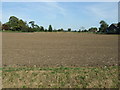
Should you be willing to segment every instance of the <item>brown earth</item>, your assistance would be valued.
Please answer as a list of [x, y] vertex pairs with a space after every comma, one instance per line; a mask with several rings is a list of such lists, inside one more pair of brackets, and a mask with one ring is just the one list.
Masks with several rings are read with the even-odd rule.
[[69, 32], [71, 33], [65, 32], [50, 32], [30, 33], [8, 33], [4, 32], [3, 34], [2, 32], [2, 64], [3, 66], [12, 65], [17, 65], [19, 66], [23, 65], [27, 66], [31, 66], [35, 65], [41, 67], [45, 67], [50, 66], [48, 67], [64, 66], [69, 67], [74, 66], [78, 67], [80, 66], [84, 66], [109, 65], [116, 65], [118, 62], [118, 36], [116, 35], [101, 35], [97, 34], [81, 33], [77, 33]]

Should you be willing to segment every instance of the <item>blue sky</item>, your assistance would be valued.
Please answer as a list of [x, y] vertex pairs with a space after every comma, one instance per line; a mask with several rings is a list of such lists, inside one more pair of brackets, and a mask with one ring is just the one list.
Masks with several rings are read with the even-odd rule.
[[2, 21], [3, 23], [7, 22], [10, 16], [15, 16], [28, 22], [31, 21], [35, 21], [35, 23], [46, 28], [48, 28], [48, 24], [49, 26], [51, 24], [55, 29], [64, 28], [64, 29], [71, 28], [75, 30], [77, 30], [81, 28], [81, 27], [85, 27], [85, 29], [87, 29], [91, 27], [97, 27], [101, 26], [99, 24], [100, 20], [104, 20], [109, 24], [113, 23], [117, 23], [118, 21], [118, 3], [116, 2], [3, 2], [2, 5]]

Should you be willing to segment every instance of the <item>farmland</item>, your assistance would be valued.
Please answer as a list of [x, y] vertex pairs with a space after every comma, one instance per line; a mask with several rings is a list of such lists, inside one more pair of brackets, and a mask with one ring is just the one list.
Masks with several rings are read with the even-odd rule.
[[94, 66], [98, 64], [101, 65], [110, 65], [117, 64], [118, 54], [118, 36], [116, 35], [101, 35], [91, 34], [83, 33], [85, 34], [73, 33], [46, 33], [42, 32], [44, 33], [3, 33], [2, 36], [3, 40], [2, 44], [3, 48], [2, 54], [3, 52], [3, 65], [29, 65], [27, 66], [37, 65], [41, 67], [48, 66], [62, 66], [60, 65], [67, 66], [77, 66], [92, 65]]
[[[116, 35], [104, 35], [87, 33], [67, 32], [51, 32], [29, 33], [9, 33], [5, 32], [3, 33], [2, 34], [2, 54], [3, 76], [3, 87], [8, 87], [6, 88], [13, 87], [25, 88], [28, 87], [47, 87], [51, 88], [51, 87], [55, 88], [62, 87], [78, 87], [91, 88], [96, 87], [94, 88], [103, 87], [118, 87], [117, 82], [118, 84], [117, 75], [118, 67], [116, 66], [118, 63], [118, 36]], [[53, 77], [57, 77], [59, 79], [51, 78]], [[24, 78], [29, 75], [31, 77]], [[96, 78], [92, 79], [94, 76], [99, 78]], [[100, 81], [104, 82], [100, 84], [99, 81]], [[88, 76], [88, 79], [85, 77]], [[51, 84], [49, 83], [52, 82]], [[14, 83], [13, 85], [11, 84]], [[20, 83], [19, 85], [17, 84]]]

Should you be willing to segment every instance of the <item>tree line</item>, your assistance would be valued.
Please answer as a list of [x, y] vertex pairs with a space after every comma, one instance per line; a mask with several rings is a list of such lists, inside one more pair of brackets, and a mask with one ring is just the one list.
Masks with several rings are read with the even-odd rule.
[[[109, 28], [109, 25], [104, 21], [103, 20], [99, 22], [100, 26], [100, 27], [99, 29], [95, 27], [92, 27], [87, 30], [83, 28], [85, 27], [82, 27], [78, 30], [73, 30], [70, 28], [67, 29], [69, 30], [64, 30], [63, 28], [59, 29], [53, 29], [52, 25], [50, 25], [49, 24], [48, 29], [47, 29], [42, 26], [38, 26], [40, 25], [35, 24], [35, 21], [31, 21], [27, 23], [28, 22], [24, 21], [23, 20], [18, 18], [14, 16], [11, 16], [9, 19], [9, 21], [3, 24], [0, 22], [0, 26], [2, 27], [0, 27], [2, 31], [7, 30], [11, 31], [26, 32], [92, 32], [103, 33], [107, 33]], [[120, 33], [120, 24], [119, 22], [116, 31], [113, 30], [112, 33]]]

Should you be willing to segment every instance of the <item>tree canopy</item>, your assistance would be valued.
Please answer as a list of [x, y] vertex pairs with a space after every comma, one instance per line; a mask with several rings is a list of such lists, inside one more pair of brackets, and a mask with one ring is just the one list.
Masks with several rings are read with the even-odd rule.
[[[71, 30], [73, 29], [69, 28], [66, 30], [62, 29], [64, 28], [57, 29], [53, 29], [52, 25], [50, 25], [49, 24], [48, 29], [47, 29], [42, 26], [40, 26], [36, 24], [35, 25], [35, 21], [29, 21], [28, 23], [25, 21], [14, 16], [10, 16], [9, 20], [7, 20], [9, 21], [3, 24], [2, 23], [1, 21], [0, 24], [0, 29], [2, 26], [2, 30], [9, 30], [13, 31], [28, 32], [65, 32], [63, 31], [70, 32], [98, 32], [96, 27], [92, 27], [87, 30], [86, 31], [85, 27], [81, 26], [83, 27], [80, 27], [80, 29], [76, 30]], [[103, 20], [102, 19], [99, 23], [100, 25], [99, 32], [106, 33], [108, 28], [108, 24]], [[118, 25], [117, 28], [117, 33], [120, 33], [120, 22], [116, 25]]]
[[106, 33], [108, 26], [108, 24], [103, 20], [100, 21], [100, 25], [99, 32], [101, 32]]
[[50, 32], [54, 31], [53, 30], [51, 25], [49, 25], [48, 30]]

